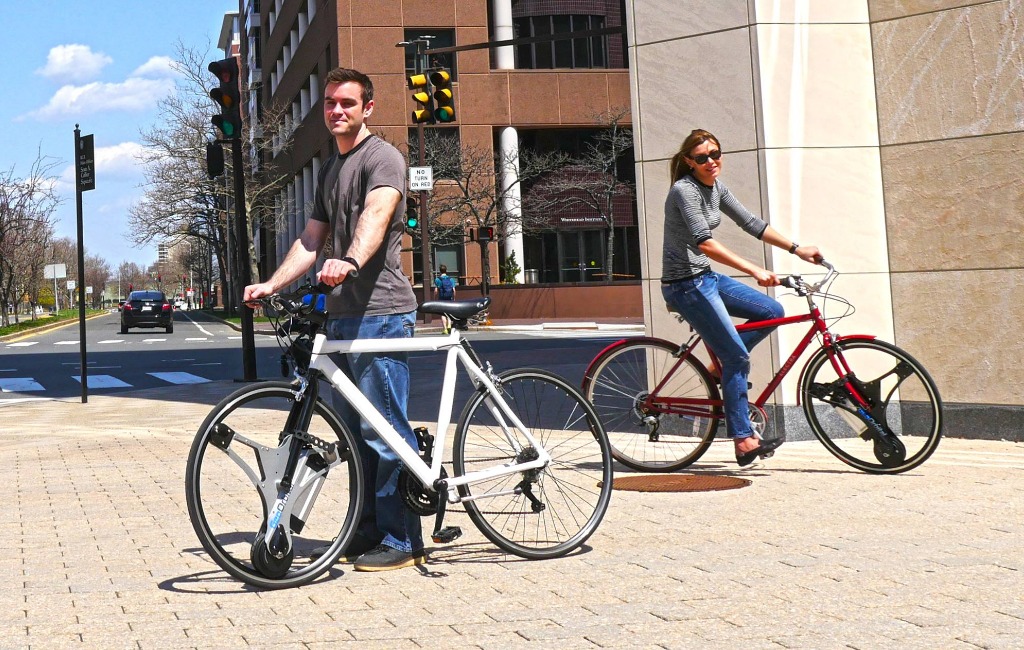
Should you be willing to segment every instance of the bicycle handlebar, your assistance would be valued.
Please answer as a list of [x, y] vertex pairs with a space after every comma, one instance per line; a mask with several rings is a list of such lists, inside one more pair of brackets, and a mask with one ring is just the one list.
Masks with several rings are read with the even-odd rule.
[[811, 283], [807, 282], [798, 274], [789, 275], [780, 280], [780, 285], [796, 290], [801, 295], [820, 292], [821, 288], [831, 282], [838, 273], [833, 265], [823, 258], [818, 262], [821, 266], [825, 267], [828, 271], [823, 279], [817, 283]]

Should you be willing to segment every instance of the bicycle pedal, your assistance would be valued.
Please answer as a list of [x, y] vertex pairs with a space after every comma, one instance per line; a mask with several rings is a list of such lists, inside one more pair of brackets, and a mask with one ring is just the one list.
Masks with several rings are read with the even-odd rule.
[[462, 531], [460, 527], [456, 526], [448, 526], [432, 533], [431, 538], [434, 543], [451, 543], [462, 535]]
[[772, 457], [773, 455], [774, 457], [775, 451], [773, 450], [759, 456], [759, 458], [763, 459], [767, 459]]

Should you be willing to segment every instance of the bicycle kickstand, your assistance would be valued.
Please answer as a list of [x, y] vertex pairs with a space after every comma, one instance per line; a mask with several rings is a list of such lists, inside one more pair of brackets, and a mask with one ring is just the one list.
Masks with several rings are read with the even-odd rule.
[[[455, 526], [442, 527], [443, 522], [446, 511], [447, 499], [447, 486], [438, 485], [438, 503], [434, 529], [431, 534], [431, 538], [434, 543], [451, 543], [462, 535], [461, 527]], [[445, 483], [441, 481], [438, 483]]]

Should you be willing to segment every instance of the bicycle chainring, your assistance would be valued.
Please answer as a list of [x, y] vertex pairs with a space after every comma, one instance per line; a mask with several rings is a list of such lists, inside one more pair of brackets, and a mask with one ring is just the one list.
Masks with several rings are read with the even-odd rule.
[[[398, 483], [398, 491], [406, 505], [412, 512], [422, 517], [433, 515], [437, 513], [440, 496], [437, 492], [427, 489], [414, 474], [403, 468], [400, 472]], [[448, 476], [446, 471], [442, 466], [440, 474], [440, 478], [444, 479]]]

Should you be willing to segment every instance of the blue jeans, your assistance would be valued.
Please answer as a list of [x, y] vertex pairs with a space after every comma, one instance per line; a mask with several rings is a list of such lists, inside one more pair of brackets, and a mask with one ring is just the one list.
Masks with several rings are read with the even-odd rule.
[[758, 290], [722, 274], [710, 271], [694, 278], [662, 285], [663, 296], [670, 307], [679, 312], [708, 345], [721, 362], [721, 382], [728, 436], [734, 438], [746, 438], [753, 435], [749, 414], [747, 384], [750, 367], [749, 352], [775, 328], [766, 328], [738, 333], [732, 321], [731, 316], [747, 319], [748, 322], [782, 317], [785, 311], [779, 302]]
[[[362, 460], [366, 491], [357, 529], [357, 534], [371, 542], [378, 540], [389, 547], [408, 553], [422, 550], [423, 546], [420, 517], [407, 508], [398, 490], [399, 474], [402, 468], [401, 460], [344, 399], [331, 399], [345, 423], [356, 436]], [[360, 353], [332, 355], [332, 359], [414, 450], [418, 447], [407, 414], [410, 378], [407, 352], [393, 353]], [[327, 337], [334, 340], [350, 340], [368, 338], [412, 338], [415, 326], [415, 311], [403, 314], [332, 319], [327, 322]]]

